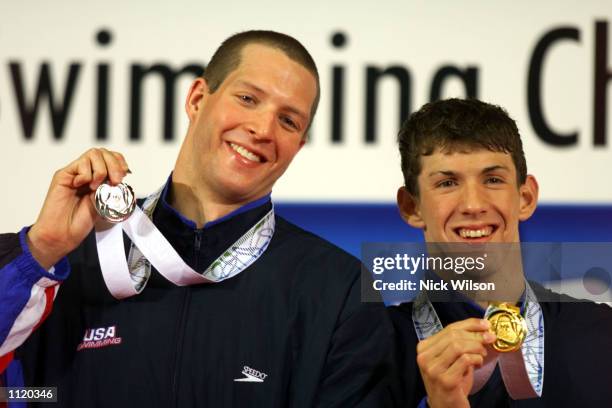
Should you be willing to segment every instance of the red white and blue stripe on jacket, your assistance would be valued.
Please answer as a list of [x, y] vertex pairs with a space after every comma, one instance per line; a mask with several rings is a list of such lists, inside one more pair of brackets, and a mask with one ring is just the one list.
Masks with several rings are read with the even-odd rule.
[[13, 361], [13, 353], [42, 323], [50, 313], [61, 283], [67, 278], [70, 272], [70, 268], [68, 260], [64, 258], [48, 271], [41, 267], [32, 255], [26, 242], [26, 235], [29, 228], [20, 230], [19, 237], [21, 253], [0, 268], [0, 291], [3, 295], [0, 299], [0, 352], [0, 386], [21, 386], [23, 382], [20, 365], [17, 361]]

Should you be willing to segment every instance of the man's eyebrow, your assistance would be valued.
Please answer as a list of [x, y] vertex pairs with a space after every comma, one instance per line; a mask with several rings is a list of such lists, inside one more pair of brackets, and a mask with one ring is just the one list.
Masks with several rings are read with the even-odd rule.
[[[454, 171], [450, 170], [437, 170], [428, 174], [428, 177], [436, 176], [437, 175], [441, 175], [449, 177], [453, 177], [457, 175], [458, 174]], [[510, 170], [507, 166], [501, 165], [492, 165], [484, 168], [481, 172], [483, 174], [498, 170], [510, 171]]]
[[244, 86], [250, 88], [255, 91], [259, 93], [265, 93], [265, 91], [261, 88], [250, 82], [242, 80], [238, 80], [240, 81], [237, 81], [238, 85]]
[[483, 173], [483, 174], [498, 170], [510, 171], [510, 170], [507, 166], [501, 165], [491, 165], [493, 166], [489, 166], [483, 169], [481, 173]]
[[291, 106], [285, 106], [284, 109], [290, 112], [295, 114], [301, 118], [305, 121], [308, 121], [308, 115], [296, 108]]
[[[250, 88], [257, 93], [266, 94], [266, 91], [254, 84], [248, 81], [242, 80], [237, 81], [238, 85], [243, 86]], [[303, 120], [308, 121], [309, 119], [307, 114], [296, 108], [290, 105], [287, 105], [282, 108], [287, 111], [295, 114], [301, 117]]]
[[446, 176], [454, 176], [457, 174], [453, 171], [449, 170], [436, 170], [438, 171], [434, 171], [428, 174], [428, 177], [434, 176], [440, 174]]

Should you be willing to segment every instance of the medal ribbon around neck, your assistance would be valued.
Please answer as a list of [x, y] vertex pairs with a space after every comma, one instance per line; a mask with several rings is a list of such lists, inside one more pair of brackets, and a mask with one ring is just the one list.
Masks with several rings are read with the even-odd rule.
[[[526, 280], [525, 285], [525, 319], [527, 326], [527, 333], [519, 351], [500, 353], [491, 348], [482, 366], [474, 370], [474, 381], [469, 395], [477, 393], [487, 382], [494, 370], [496, 365], [499, 364], [503, 380], [509, 395], [512, 399], [516, 400], [540, 397], [542, 393], [544, 376], [544, 322], [541, 308], [534, 293]], [[417, 336], [421, 341], [441, 331], [443, 327], [435, 310], [425, 291], [421, 291], [413, 303], [412, 316], [413, 322]]]
[[[206, 283], [216, 283], [236, 276], [257, 260], [266, 250], [273, 236], [275, 227], [275, 217], [273, 208], [201, 273], [195, 271], [186, 264], [171, 245], [152, 222], [152, 215], [163, 188], [146, 198], [142, 209], [136, 207], [132, 215], [126, 220], [120, 223], [110, 225], [100, 221], [96, 225], [96, 240], [99, 262], [106, 285], [114, 298], [121, 299], [139, 294], [144, 289], [151, 273], [151, 264], [165, 278], [178, 286]], [[132, 240], [127, 261], [123, 256], [124, 252], [123, 231]]]

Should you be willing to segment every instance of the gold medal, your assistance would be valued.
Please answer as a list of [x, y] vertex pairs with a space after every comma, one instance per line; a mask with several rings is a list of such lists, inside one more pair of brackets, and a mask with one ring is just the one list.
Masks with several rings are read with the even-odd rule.
[[527, 332], [527, 326], [523, 317], [521, 316], [519, 308], [508, 303], [498, 303], [489, 305], [485, 314], [485, 318], [491, 323], [491, 331], [496, 334], [496, 340], [492, 345], [494, 349], [500, 352], [512, 352], [520, 349]]

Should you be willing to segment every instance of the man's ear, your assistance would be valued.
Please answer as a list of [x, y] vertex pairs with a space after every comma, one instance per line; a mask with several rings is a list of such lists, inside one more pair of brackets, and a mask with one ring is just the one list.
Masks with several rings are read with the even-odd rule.
[[404, 221], [413, 227], [421, 229], [425, 229], [426, 226], [424, 221], [421, 216], [420, 207], [418, 199], [412, 196], [405, 187], [400, 187], [397, 192], [397, 202], [400, 214]]
[[524, 221], [530, 218], [534, 212], [537, 206], [539, 191], [539, 187], [537, 181], [534, 176], [528, 175], [524, 184], [519, 187], [520, 200], [519, 219], [520, 221]]
[[201, 107], [201, 103], [204, 98], [208, 95], [208, 86], [206, 80], [201, 77], [197, 77], [193, 82], [190, 87], [187, 97], [185, 105], [185, 109], [190, 121], [193, 122], [198, 112]]

